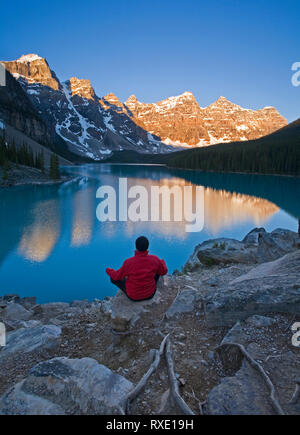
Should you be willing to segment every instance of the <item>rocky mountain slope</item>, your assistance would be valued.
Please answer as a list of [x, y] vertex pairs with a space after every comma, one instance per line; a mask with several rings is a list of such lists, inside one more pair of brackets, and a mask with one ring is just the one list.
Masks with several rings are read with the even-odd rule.
[[277, 129], [286, 125], [286, 120], [272, 107], [266, 107], [260, 110], [254, 111], [249, 109], [245, 109], [229, 101], [224, 97], [220, 97], [217, 101], [204, 108], [200, 107], [192, 93], [186, 92], [179, 96], [170, 98], [154, 104], [147, 104], [139, 102], [134, 95], [130, 97], [125, 104], [130, 110], [135, 118], [144, 125], [147, 130], [160, 137], [164, 143], [180, 146], [197, 146], [210, 145], [222, 142], [240, 141], [254, 139], [270, 133]]
[[272, 106], [255, 111], [242, 108], [221, 97], [214, 103], [205, 108], [200, 107], [192, 93], [186, 92], [179, 96], [169, 98], [160, 102], [151, 104], [140, 103], [133, 95], [124, 104], [112, 93], [100, 98], [96, 94], [89, 80], [82, 80], [74, 77], [64, 83], [60, 82], [56, 75], [50, 68], [46, 60], [34, 54], [26, 55], [15, 61], [3, 62], [7, 70], [19, 81], [43, 119], [56, 130], [57, 134], [66, 142], [71, 151], [95, 159], [102, 159], [110, 155], [112, 151], [132, 150], [144, 153], [167, 153], [179, 147], [191, 147], [215, 144], [219, 142], [242, 141], [257, 138], [270, 133], [286, 125], [286, 121]]
[[[32, 102], [30, 97], [8, 71], [6, 71], [6, 86], [0, 86], [0, 119], [7, 127], [6, 133], [9, 140], [13, 140], [18, 145], [19, 141], [21, 145], [33, 141], [69, 160], [78, 160], [78, 156], [71, 153], [63, 139], [57, 134], [53, 125], [47, 123], [43, 118]], [[24, 138], [20, 140], [17, 133], [24, 134]], [[16, 129], [16, 135], [12, 134], [14, 129]]]
[[165, 146], [158, 138], [153, 136], [133, 122], [126, 109], [112, 93], [102, 98], [97, 97], [91, 85], [89, 80], [80, 80], [74, 77], [63, 83], [59, 81], [55, 74], [50, 68], [46, 60], [36, 55], [26, 55], [15, 61], [3, 63], [5, 67], [18, 81], [27, 93], [31, 101], [38, 111], [40, 115], [47, 124], [55, 128], [56, 132], [65, 142], [71, 151], [83, 156], [99, 160], [108, 155], [114, 150], [139, 150], [145, 153], [150, 152], [157, 152], [161, 153], [171, 151], [172, 147]]
[[245, 143], [237, 142], [233, 142], [226, 144], [218, 144], [213, 147], [207, 147], [200, 149], [185, 150], [171, 155], [168, 161], [168, 166], [190, 169], [197, 169], [206, 171], [227, 172], [241, 172], [292, 175], [300, 175], [300, 118], [284, 127], [268, 135], [258, 139], [250, 140]]

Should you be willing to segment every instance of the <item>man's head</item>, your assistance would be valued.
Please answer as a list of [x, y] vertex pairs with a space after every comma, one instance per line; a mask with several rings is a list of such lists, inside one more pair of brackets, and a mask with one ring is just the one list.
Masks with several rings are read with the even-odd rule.
[[143, 252], [148, 250], [149, 244], [149, 242], [147, 238], [143, 236], [140, 236], [136, 241], [136, 247], [137, 251]]

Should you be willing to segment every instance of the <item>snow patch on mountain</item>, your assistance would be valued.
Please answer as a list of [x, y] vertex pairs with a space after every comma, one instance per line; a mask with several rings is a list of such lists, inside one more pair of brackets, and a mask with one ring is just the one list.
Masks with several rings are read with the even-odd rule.
[[17, 62], [21, 62], [19, 63], [26, 62], [30, 62], [38, 60], [42, 60], [42, 58], [36, 54], [28, 54], [26, 55], [22, 55], [18, 60], [17, 58]]

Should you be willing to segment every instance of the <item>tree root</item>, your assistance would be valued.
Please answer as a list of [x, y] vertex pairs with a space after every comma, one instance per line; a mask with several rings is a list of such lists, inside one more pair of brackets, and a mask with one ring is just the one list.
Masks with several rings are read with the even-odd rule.
[[191, 397], [197, 402], [199, 410], [199, 414], [202, 415], [204, 415], [203, 407], [206, 403], [206, 401], [201, 402], [196, 396], [194, 391], [192, 388], [192, 393], [186, 393]]
[[[166, 360], [170, 385], [170, 394], [176, 404], [182, 412], [183, 414], [190, 415], [194, 415], [194, 413], [189, 407], [180, 395], [179, 390], [178, 382], [174, 370], [174, 364], [171, 353], [171, 347], [168, 334], [164, 338], [161, 343], [159, 350], [155, 350], [153, 360], [148, 370], [141, 379], [135, 387], [126, 397], [124, 403], [124, 408], [120, 410], [122, 414], [130, 415], [130, 405], [133, 401], [140, 393], [145, 387], [152, 374], [156, 371], [160, 363], [161, 358], [164, 353]], [[201, 413], [201, 408], [199, 405], [199, 409]]]
[[117, 331], [112, 328], [111, 329], [111, 333], [116, 336], [128, 336], [132, 334], [132, 332], [130, 331]]
[[125, 413], [128, 415], [130, 412], [130, 404], [139, 394], [146, 385], [146, 384], [151, 376], [157, 369], [159, 365], [162, 354], [163, 355], [166, 343], [169, 336], [169, 335], [170, 334], [166, 335], [161, 343], [159, 351], [157, 350], [155, 351], [154, 356], [153, 362], [151, 364], [148, 370], [138, 383], [134, 389], [128, 394], [125, 400]]
[[300, 395], [300, 378], [296, 380], [296, 385], [295, 390], [291, 399], [289, 402], [289, 404], [296, 404], [298, 402]]
[[285, 415], [285, 414], [279, 403], [278, 399], [276, 398], [276, 394], [274, 385], [262, 366], [256, 361], [255, 361], [247, 351], [244, 346], [238, 343], [232, 343], [228, 342], [221, 345], [216, 348], [217, 351], [226, 346], [231, 347], [229, 346], [237, 347], [246, 359], [250, 365], [251, 366], [257, 371], [260, 373], [264, 380], [270, 391], [270, 399], [272, 403], [272, 405], [274, 409], [278, 415]]
[[176, 404], [182, 412], [183, 414], [188, 415], [194, 415], [194, 413], [189, 407], [186, 403], [181, 396], [179, 392], [178, 382], [174, 371], [174, 365], [171, 353], [171, 347], [170, 342], [168, 339], [166, 347], [165, 354], [168, 370], [169, 379], [171, 386], [171, 394]]

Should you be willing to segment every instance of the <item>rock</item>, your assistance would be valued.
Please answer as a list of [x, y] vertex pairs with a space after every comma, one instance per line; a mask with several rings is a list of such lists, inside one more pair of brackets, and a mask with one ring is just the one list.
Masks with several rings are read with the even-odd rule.
[[152, 299], [138, 302], [131, 301], [123, 292], [119, 290], [115, 297], [112, 299], [110, 307], [111, 312], [110, 317], [111, 317], [112, 327], [115, 331], [122, 332], [127, 331], [130, 327], [134, 325], [141, 315], [143, 313], [147, 311], [147, 308], [150, 308], [152, 304], [156, 304], [160, 302], [160, 292], [157, 290], [155, 295]]
[[1, 314], [4, 320], [13, 321], [29, 320], [32, 315], [32, 313], [24, 308], [23, 306], [18, 303], [12, 302], [10, 302], [6, 307]]
[[261, 263], [277, 259], [286, 254], [294, 251], [299, 248], [298, 244], [299, 240], [298, 234], [289, 230], [277, 229], [268, 234], [263, 228], [256, 228], [249, 232], [242, 241], [228, 238], [219, 238], [205, 241], [197, 246], [184, 267], [184, 271], [195, 271], [200, 265], [209, 266], [224, 264], [237, 263], [248, 264]]
[[7, 325], [8, 326], [7, 331], [16, 330], [20, 328], [30, 328], [41, 325], [41, 322], [37, 320], [30, 320], [26, 321], [12, 321], [8, 322], [4, 321], [5, 325]]
[[254, 315], [250, 317], [245, 321], [245, 322], [250, 325], [257, 327], [265, 327], [272, 326], [272, 325], [277, 322], [273, 319], [272, 318], [258, 315]]
[[[223, 378], [220, 384], [213, 388], [208, 395], [205, 410], [209, 415], [273, 415], [275, 412], [270, 401], [269, 390], [260, 374], [254, 369], [243, 359], [240, 369], [236, 372], [234, 376]], [[264, 369], [269, 375], [274, 385], [279, 402], [286, 414], [300, 414], [300, 403], [292, 405], [289, 402], [295, 388], [296, 380], [300, 374], [299, 357], [291, 352], [287, 352], [277, 358], [266, 359], [265, 349], [261, 348], [254, 344], [250, 344], [247, 349], [251, 356], [257, 360], [264, 361], [263, 365]]]
[[261, 234], [266, 233], [266, 230], [263, 228], [255, 228], [249, 232], [244, 238], [242, 241], [244, 244], [249, 245], [254, 245], [258, 246], [258, 241]]
[[232, 325], [236, 321], [243, 320], [253, 315], [262, 315], [273, 312], [279, 312], [296, 314], [300, 312], [300, 249], [295, 252], [288, 254], [281, 258], [272, 262], [264, 263], [252, 269], [247, 273], [237, 278], [224, 287], [220, 287], [207, 299], [206, 308], [208, 321], [211, 325], [218, 326]]
[[[262, 316], [255, 315], [250, 317], [243, 322], [238, 322], [230, 329], [222, 340], [221, 345], [232, 343], [237, 343], [243, 345], [246, 349], [251, 343], [252, 337], [256, 337], [259, 336], [261, 328], [265, 327], [269, 327], [276, 323], [274, 319]], [[217, 353], [222, 363], [223, 367], [227, 370], [236, 372], [241, 366], [243, 360], [243, 356], [239, 349], [235, 347], [227, 346], [219, 349]], [[251, 327], [251, 334], [248, 332]]]
[[207, 285], [212, 286], [210, 287], [215, 287], [217, 286], [219, 281], [218, 280], [216, 276], [213, 276], [209, 278], [204, 281], [204, 284]]
[[166, 314], [167, 318], [169, 319], [173, 317], [178, 314], [193, 312], [195, 308], [195, 305], [199, 300], [200, 295], [198, 294], [197, 290], [187, 289], [188, 290], [183, 290], [176, 298], [172, 304], [169, 308]]
[[7, 336], [7, 341], [6, 345], [3, 349], [0, 354], [0, 363], [7, 356], [14, 353], [19, 352], [27, 353], [32, 352], [37, 350], [52, 349], [58, 344], [58, 340], [62, 332], [60, 327], [53, 325], [44, 325], [28, 328], [21, 328], [16, 331], [10, 332]]
[[22, 390], [23, 383], [19, 383], [5, 395], [0, 399], [0, 415], [65, 415], [64, 411], [61, 407], [54, 404], [53, 403], [38, 396], [28, 394]]
[[288, 230], [282, 229], [277, 229], [269, 233], [262, 233], [259, 238], [258, 242], [258, 251], [257, 253], [259, 262], [265, 262], [275, 260], [283, 256], [288, 253], [298, 249], [296, 242], [297, 242], [298, 238], [298, 234], [294, 232]]
[[6, 303], [10, 302], [14, 302], [18, 303], [20, 299], [19, 295], [17, 294], [7, 294], [5, 295], [1, 298], [3, 302], [7, 302]]
[[28, 321], [21, 321], [20, 323], [20, 327], [25, 328], [30, 328], [38, 326], [42, 325], [41, 324], [41, 322], [37, 320], [30, 320]]
[[242, 366], [235, 376], [223, 378], [220, 384], [213, 388], [208, 394], [205, 408], [205, 412], [210, 415], [271, 415], [275, 413], [269, 401], [268, 394], [268, 390], [259, 374], [251, 367], [249, 366], [247, 362], [243, 361]]
[[30, 309], [36, 305], [36, 297], [24, 297], [20, 299], [19, 302], [23, 307], [29, 310]]
[[125, 397], [133, 387], [132, 383], [123, 377], [114, 373], [105, 366], [90, 358], [75, 359], [61, 358], [56, 358], [38, 364], [30, 371], [29, 376], [6, 393], [0, 399], [0, 415], [14, 415], [18, 414], [33, 415], [39, 414], [46, 415], [62, 414], [97, 415], [120, 414], [120, 410], [124, 403]]
[[101, 306], [100, 308], [104, 315], [106, 315], [110, 316], [112, 312], [112, 300], [108, 299], [104, 299], [102, 302]]
[[184, 268], [193, 270], [198, 266], [202, 264], [206, 266], [219, 265], [217, 264], [244, 263], [246, 264], [251, 263], [255, 263], [257, 260], [257, 247], [246, 245], [244, 243], [237, 240], [226, 238], [218, 238], [203, 242], [195, 248], [194, 252], [188, 261]]
[[208, 356], [208, 360], [211, 362], [209, 363], [213, 363], [215, 359], [215, 352], [213, 351], [209, 351]]
[[223, 339], [221, 343], [223, 346], [223, 344], [232, 343], [238, 343], [244, 345], [245, 343], [244, 336], [245, 338], [245, 333], [243, 327], [240, 322], [237, 322], [227, 333]]
[[61, 302], [55, 302], [51, 303], [48, 303], [40, 305], [41, 312], [42, 316], [48, 318], [48, 319], [57, 317], [62, 314], [66, 313], [69, 309], [70, 308], [70, 304]]
[[75, 300], [71, 303], [71, 307], [77, 307], [82, 309], [87, 308], [90, 304], [90, 303], [87, 299], [85, 300]]
[[[235, 347], [227, 346], [218, 350], [217, 353], [223, 365], [224, 369], [232, 373], [237, 371], [241, 366], [243, 360], [243, 356], [239, 349]], [[223, 339], [221, 345], [232, 343], [237, 343], [245, 346], [248, 342], [248, 338], [243, 324], [237, 322], [227, 333]]]

